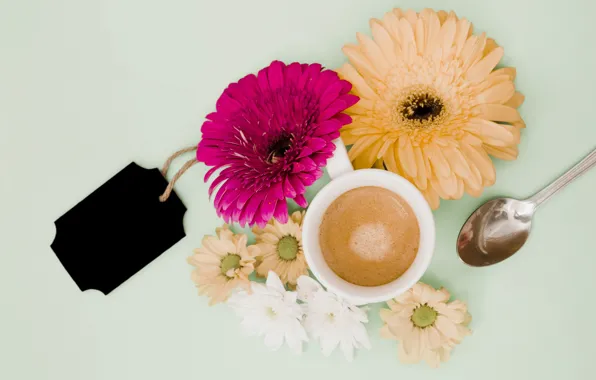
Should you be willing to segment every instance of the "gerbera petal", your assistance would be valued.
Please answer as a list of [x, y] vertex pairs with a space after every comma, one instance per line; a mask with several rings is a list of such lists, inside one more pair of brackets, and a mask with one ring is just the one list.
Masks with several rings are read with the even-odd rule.
[[427, 173], [425, 162], [425, 158], [422, 153], [421, 147], [413, 147], [414, 158], [415, 158], [417, 169], [417, 175], [414, 179], [417, 187], [422, 190], [425, 190], [427, 186], [427, 180], [429, 173]]
[[277, 202], [275, 210], [273, 216], [275, 219], [281, 223], [286, 223], [288, 220], [288, 211], [287, 204], [284, 199], [282, 202], [281, 200]]
[[455, 197], [458, 191], [458, 181], [456, 176], [453, 174], [446, 177], [438, 176], [438, 184], [441, 188], [443, 193], [447, 195], [445, 198], [448, 199], [456, 199]]
[[298, 176], [294, 175], [292, 175], [287, 178], [297, 194], [302, 194], [304, 193], [306, 188]]
[[[329, 89], [332, 84], [338, 82], [338, 75], [335, 71], [327, 70], [321, 72], [316, 81], [317, 82], [312, 82], [313, 87], [312, 90], [313, 92], [321, 97], [326, 90]], [[341, 82], [343, 89], [343, 83]], [[322, 109], [325, 107], [319, 107]]]
[[279, 61], [275, 61], [268, 67], [268, 79], [271, 90], [276, 90], [284, 86], [284, 74], [285, 64]]
[[376, 20], [378, 23], [382, 23], [385, 27], [387, 31], [392, 38], [396, 43], [395, 47], [399, 50], [399, 44], [400, 40], [399, 35], [399, 19], [395, 15], [395, 14], [391, 12], [387, 12], [383, 17], [383, 21]]
[[326, 120], [331, 118], [336, 115], [336, 114], [345, 110], [358, 102], [359, 98], [355, 95], [347, 94], [348, 95], [343, 95], [337, 99], [322, 112], [319, 117], [319, 120]]
[[441, 47], [443, 54], [443, 58], [446, 59], [451, 52], [451, 48], [453, 45], [456, 32], [457, 28], [456, 23], [457, 22], [454, 18], [450, 18], [442, 25], [440, 34], [441, 40]]
[[506, 102], [503, 105], [515, 108], [519, 108], [523, 103], [525, 99], [524, 95], [523, 94], [519, 92], [515, 92], [511, 98]]
[[264, 199], [261, 203], [259, 209], [259, 214], [263, 220], [267, 221], [272, 218], [278, 201], [276, 196], [274, 192], [270, 190], [267, 194]]
[[438, 208], [440, 203], [439, 195], [438, 194], [432, 187], [433, 186], [427, 186], [425, 190], [422, 191], [423, 194], [430, 206], [433, 210]]
[[507, 102], [513, 96], [515, 92], [515, 87], [512, 81], [505, 81], [488, 88], [478, 95], [477, 94], [477, 99], [478, 103], [494, 103], [503, 104]]
[[257, 81], [261, 91], [265, 91], [269, 90], [269, 85], [268, 78], [267, 74], [268, 68], [263, 68], [258, 72], [257, 77]]
[[468, 38], [469, 33], [471, 28], [471, 23], [463, 17], [457, 23], [457, 29], [456, 34], [454, 39], [455, 51], [455, 57], [459, 57], [465, 45], [465, 43]]
[[369, 146], [363, 151], [359, 155], [359, 156], [354, 159], [353, 164], [355, 169], [370, 168], [374, 165], [377, 160], [378, 154], [383, 144], [383, 140], [379, 138], [373, 144]]
[[362, 47], [363, 53], [374, 66], [378, 73], [383, 77], [388, 73], [391, 68], [391, 66], [386, 59], [378, 45], [369, 37], [361, 33], [357, 33], [357, 39]]
[[241, 192], [236, 202], [236, 207], [240, 209], [243, 209], [246, 204], [253, 194], [249, 192]]
[[516, 68], [512, 67], [504, 67], [499, 69], [495, 70], [491, 73], [491, 76], [496, 75], [494, 76], [503, 75], [507, 75], [511, 81], [514, 81], [517, 75]]
[[320, 109], [324, 110], [331, 104], [339, 97], [343, 90], [344, 85], [341, 81], [337, 81], [325, 90], [321, 96], [320, 101]]
[[494, 121], [507, 122], [514, 122], [522, 119], [518, 111], [513, 107], [507, 105], [495, 104], [482, 104], [475, 109], [479, 112], [479, 116], [485, 119]]
[[354, 67], [349, 64], [344, 64], [338, 71], [342, 77], [349, 81], [354, 86], [355, 94], [361, 97], [372, 99], [378, 98], [377, 94], [375, 93], [363, 78], [357, 71]]
[[392, 172], [397, 173], [399, 172], [394, 153], [396, 148], [395, 145], [399, 143], [393, 142], [393, 144], [392, 145], [388, 147], [383, 156], [383, 158], [384, 162], [387, 167], [388, 170]]
[[373, 135], [371, 136], [367, 136], [362, 138], [355, 143], [350, 149], [348, 153], [350, 160], [352, 161], [354, 160], [373, 144], [379, 140], [381, 136], [377, 135]]
[[390, 65], [394, 65], [398, 63], [397, 57], [395, 54], [394, 43], [391, 38], [391, 37], [387, 31], [383, 26], [376, 22], [371, 22], [370, 24], [372, 33], [374, 40], [379, 46], [387, 61]]
[[404, 19], [399, 20], [399, 31], [400, 43], [404, 56], [411, 60], [416, 53], [416, 43], [413, 29], [412, 28], [412, 24]]
[[470, 168], [466, 159], [458, 148], [451, 147], [443, 149], [444, 156], [448, 162], [453, 172], [459, 176], [464, 178], [470, 175]]
[[327, 135], [334, 132], [339, 131], [342, 126], [341, 122], [335, 119], [330, 119], [332, 120], [326, 120], [320, 123], [318, 127], [315, 129], [314, 136], [317, 137]]
[[482, 80], [487, 77], [503, 57], [504, 51], [502, 47], [498, 47], [493, 50], [487, 55], [475, 64], [467, 71], [466, 76], [471, 82], [478, 82]]
[[488, 144], [501, 147], [510, 146], [516, 144], [516, 137], [507, 129], [505, 125], [499, 124], [488, 120], [475, 118], [473, 119], [469, 120], [464, 129], [478, 137]]
[[297, 86], [301, 75], [302, 73], [301, 66], [298, 62], [294, 62], [287, 66], [287, 68], [285, 72], [286, 74], [285, 75], [286, 83], [291, 86]]
[[253, 195], [247, 203], [243, 210], [241, 214], [241, 219], [243, 216], [245, 220], [251, 221], [256, 213], [258, 209], [266, 194], [264, 192], [260, 192]]
[[399, 140], [398, 150], [398, 154], [400, 165], [407, 174], [414, 178], [418, 177], [417, 176], [417, 164], [412, 145], [410, 138], [406, 135], [402, 135]]
[[495, 40], [491, 38], [487, 38], [487, 39], [484, 51], [483, 50], [483, 55], [486, 56], [487, 55], [495, 49], [499, 47]]
[[353, 66], [357, 69], [357, 71], [363, 75], [381, 80], [382, 76], [370, 62], [362, 52], [357, 45], [351, 45], [349, 44], [344, 46], [342, 50], [348, 58]]
[[515, 160], [518, 156], [518, 151], [517, 147], [496, 147], [488, 145], [485, 145], [484, 148], [488, 154], [500, 159], [505, 160]]
[[304, 89], [316, 82], [321, 71], [322, 67], [320, 64], [311, 64], [304, 67], [303, 72], [298, 84], [298, 89]]
[[300, 207], [305, 208], [308, 206], [308, 202], [304, 196], [305, 195], [299, 194], [293, 199]]
[[487, 178], [493, 182], [496, 177], [494, 166], [492, 162], [485, 151], [476, 148], [471, 146], [463, 145], [461, 148], [462, 151], [466, 156], [469, 162], [477, 168], [483, 178]]
[[447, 177], [451, 175], [450, 167], [441, 150], [435, 143], [431, 142], [424, 147], [424, 153], [428, 158], [434, 170], [439, 176], [443, 177]]
[[476, 37], [475, 35], [468, 38], [460, 55], [460, 57], [463, 62], [462, 69], [465, 73], [472, 66], [482, 58], [482, 54], [485, 46], [486, 40], [485, 34], [484, 33]]
[[236, 203], [237, 198], [243, 193], [239, 190], [231, 190], [227, 192], [226, 193], [224, 197], [223, 197], [221, 201], [220, 206], [223, 210], [227, 210], [231, 205]]
[[425, 19], [426, 28], [425, 33], [425, 47], [424, 52], [426, 56], [431, 56], [439, 47], [440, 40], [439, 37], [441, 30], [441, 24], [436, 12], [429, 9], [427, 12], [423, 11], [421, 13], [421, 17]]

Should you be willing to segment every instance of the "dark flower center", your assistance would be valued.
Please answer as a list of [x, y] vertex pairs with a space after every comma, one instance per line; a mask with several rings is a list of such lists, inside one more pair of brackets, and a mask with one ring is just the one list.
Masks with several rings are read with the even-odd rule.
[[268, 150], [267, 163], [275, 163], [285, 156], [285, 154], [291, 146], [292, 140], [291, 135], [284, 133], [272, 142], [274, 143], [269, 146]]
[[414, 121], [427, 121], [431, 122], [440, 116], [444, 109], [444, 105], [441, 99], [432, 94], [426, 93], [412, 93], [406, 97], [406, 98], [399, 107], [401, 113], [404, 118]]

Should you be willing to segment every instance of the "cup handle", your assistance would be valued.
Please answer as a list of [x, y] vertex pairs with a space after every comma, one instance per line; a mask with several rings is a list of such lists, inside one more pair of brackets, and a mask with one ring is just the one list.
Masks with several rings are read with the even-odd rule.
[[338, 138], [332, 141], [336, 147], [334, 154], [327, 162], [326, 168], [329, 175], [332, 180], [346, 173], [354, 171], [353, 167], [350, 160], [348, 156], [347, 150], [341, 138]]

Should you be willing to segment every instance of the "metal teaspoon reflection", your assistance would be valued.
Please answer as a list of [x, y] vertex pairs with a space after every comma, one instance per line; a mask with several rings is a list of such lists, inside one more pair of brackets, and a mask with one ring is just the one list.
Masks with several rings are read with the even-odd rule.
[[487, 202], [477, 209], [468, 219], [460, 231], [457, 242], [457, 250], [460, 257], [466, 264], [477, 267], [493, 265], [510, 257], [518, 251], [525, 243], [530, 233], [533, 215], [537, 208], [556, 193], [596, 164], [596, 148], [581, 161], [556, 180], [533, 196], [525, 200], [518, 200], [510, 198], [498, 198]]

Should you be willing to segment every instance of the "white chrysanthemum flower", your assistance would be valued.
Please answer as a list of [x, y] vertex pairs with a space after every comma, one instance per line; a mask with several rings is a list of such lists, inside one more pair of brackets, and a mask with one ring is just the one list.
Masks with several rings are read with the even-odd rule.
[[243, 320], [241, 324], [247, 334], [254, 336], [264, 336], [264, 342], [267, 347], [273, 350], [278, 350], [285, 342], [295, 353], [302, 353], [302, 343], [308, 340], [306, 332], [301, 323], [303, 312], [302, 308], [297, 302], [297, 293], [286, 290], [275, 272], [269, 271], [266, 284], [251, 282], [252, 293], [243, 290], [233, 294], [227, 302]]
[[366, 329], [364, 325], [368, 320], [366, 312], [362, 309], [352, 305], [331, 292], [325, 291], [319, 283], [307, 276], [300, 276], [297, 289], [299, 299], [304, 302], [304, 307], [306, 315], [304, 322], [306, 330], [313, 338], [318, 340], [323, 354], [328, 356], [339, 346], [347, 360], [353, 360], [354, 350], [362, 347], [370, 350], [370, 343]]
[[472, 333], [467, 327], [471, 319], [466, 304], [460, 301], [448, 302], [451, 294], [444, 288], [437, 290], [426, 284], [419, 282], [410, 290], [396, 298], [387, 302], [390, 309], [380, 309], [380, 316], [385, 323], [381, 330], [381, 335], [385, 338], [399, 340], [398, 352], [400, 360], [407, 363], [417, 363], [423, 359], [432, 367], [438, 367], [440, 363], [448, 360], [451, 350], [466, 336]]

